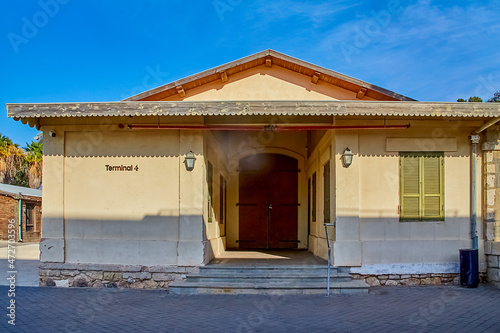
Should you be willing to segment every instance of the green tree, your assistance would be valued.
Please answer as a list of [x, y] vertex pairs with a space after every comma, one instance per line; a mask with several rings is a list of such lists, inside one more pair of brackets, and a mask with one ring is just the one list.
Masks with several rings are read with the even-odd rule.
[[25, 174], [28, 180], [29, 187], [34, 188], [39, 188], [41, 184], [42, 178], [42, 165], [43, 147], [42, 143], [33, 141], [31, 143], [27, 143], [27, 146], [23, 149], [26, 151], [25, 158], [27, 165]]
[[473, 97], [469, 97], [468, 102], [483, 102], [483, 101], [480, 97], [474, 96]]
[[27, 143], [27, 145], [23, 150], [8, 137], [0, 134], [0, 183], [10, 184], [20, 186], [28, 186], [32, 188], [40, 188], [42, 177], [42, 144], [38, 142]]
[[496, 103], [500, 102], [500, 91], [497, 92], [493, 94], [495, 95], [490, 99], [486, 102], [498, 102]]
[[30, 187], [30, 184], [29, 179], [27, 174], [26, 176], [26, 172], [24, 169], [21, 169], [17, 170], [14, 176], [11, 180], [10, 184], [13, 185], [26, 187]]
[[14, 178], [18, 169], [21, 169], [23, 160], [24, 151], [18, 147], [18, 145], [13, 143], [11, 139], [6, 136], [0, 135], [0, 181], [4, 183], [10, 184]]
[[470, 98], [466, 101], [465, 99], [460, 98], [456, 101], [459, 102], [483, 102], [483, 101], [480, 97], [474, 96], [472, 97], [468, 97]]

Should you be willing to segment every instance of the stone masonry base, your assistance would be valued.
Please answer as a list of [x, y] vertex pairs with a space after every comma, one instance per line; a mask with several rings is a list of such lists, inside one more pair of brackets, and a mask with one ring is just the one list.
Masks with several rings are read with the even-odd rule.
[[441, 274], [415, 274], [401, 275], [397, 274], [383, 275], [370, 275], [350, 274], [356, 279], [364, 279], [366, 283], [372, 286], [378, 286], [382, 285], [389, 286], [405, 286], [428, 285], [456, 285], [460, 283], [460, 278], [459, 274], [453, 274], [443, 273]]
[[485, 253], [487, 257], [488, 267], [487, 273], [488, 281], [494, 285], [500, 288], [500, 242], [487, 242], [485, 245]]
[[199, 271], [199, 267], [167, 266], [156, 266], [122, 265], [68, 263], [60, 263], [42, 262], [39, 266], [40, 286], [76, 287], [115, 288], [150, 289], [167, 289], [171, 282], [185, 279], [186, 275], [190, 273], [195, 273]]

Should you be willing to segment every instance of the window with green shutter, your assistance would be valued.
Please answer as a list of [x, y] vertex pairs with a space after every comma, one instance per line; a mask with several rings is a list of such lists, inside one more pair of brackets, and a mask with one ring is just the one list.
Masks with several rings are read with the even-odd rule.
[[400, 221], [444, 221], [444, 153], [400, 153]]

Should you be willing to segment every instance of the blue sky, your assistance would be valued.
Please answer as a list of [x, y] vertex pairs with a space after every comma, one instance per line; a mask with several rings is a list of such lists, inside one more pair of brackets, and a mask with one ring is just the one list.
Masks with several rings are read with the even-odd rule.
[[37, 131], [6, 117], [5, 103], [116, 101], [137, 93], [269, 48], [383, 87], [421, 101], [454, 101], [476, 95], [486, 99], [500, 89], [500, 0], [458, 1], [351, 1], [219, 0], [215, 1], [107, 0], [45, 0], [35, 1], [3, 0], [0, 5], [0, 106], [0, 132], [22, 146], [36, 135]]

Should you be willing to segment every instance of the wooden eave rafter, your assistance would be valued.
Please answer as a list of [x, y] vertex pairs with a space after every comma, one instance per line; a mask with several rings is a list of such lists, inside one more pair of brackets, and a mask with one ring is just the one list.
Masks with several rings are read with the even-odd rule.
[[364, 96], [383, 101], [415, 101], [407, 97], [357, 79], [338, 73], [280, 53], [272, 50], [267, 50], [262, 52], [240, 59], [218, 67], [196, 74], [125, 99], [124, 101], [158, 101], [179, 94], [177, 87], [182, 86], [184, 92], [218, 80], [223, 82], [227, 82], [227, 77], [247, 70], [256, 67], [263, 65], [267, 67], [278, 66], [310, 77], [313, 83], [317, 83], [320, 80], [356, 93], [357, 94], [366, 89]]

